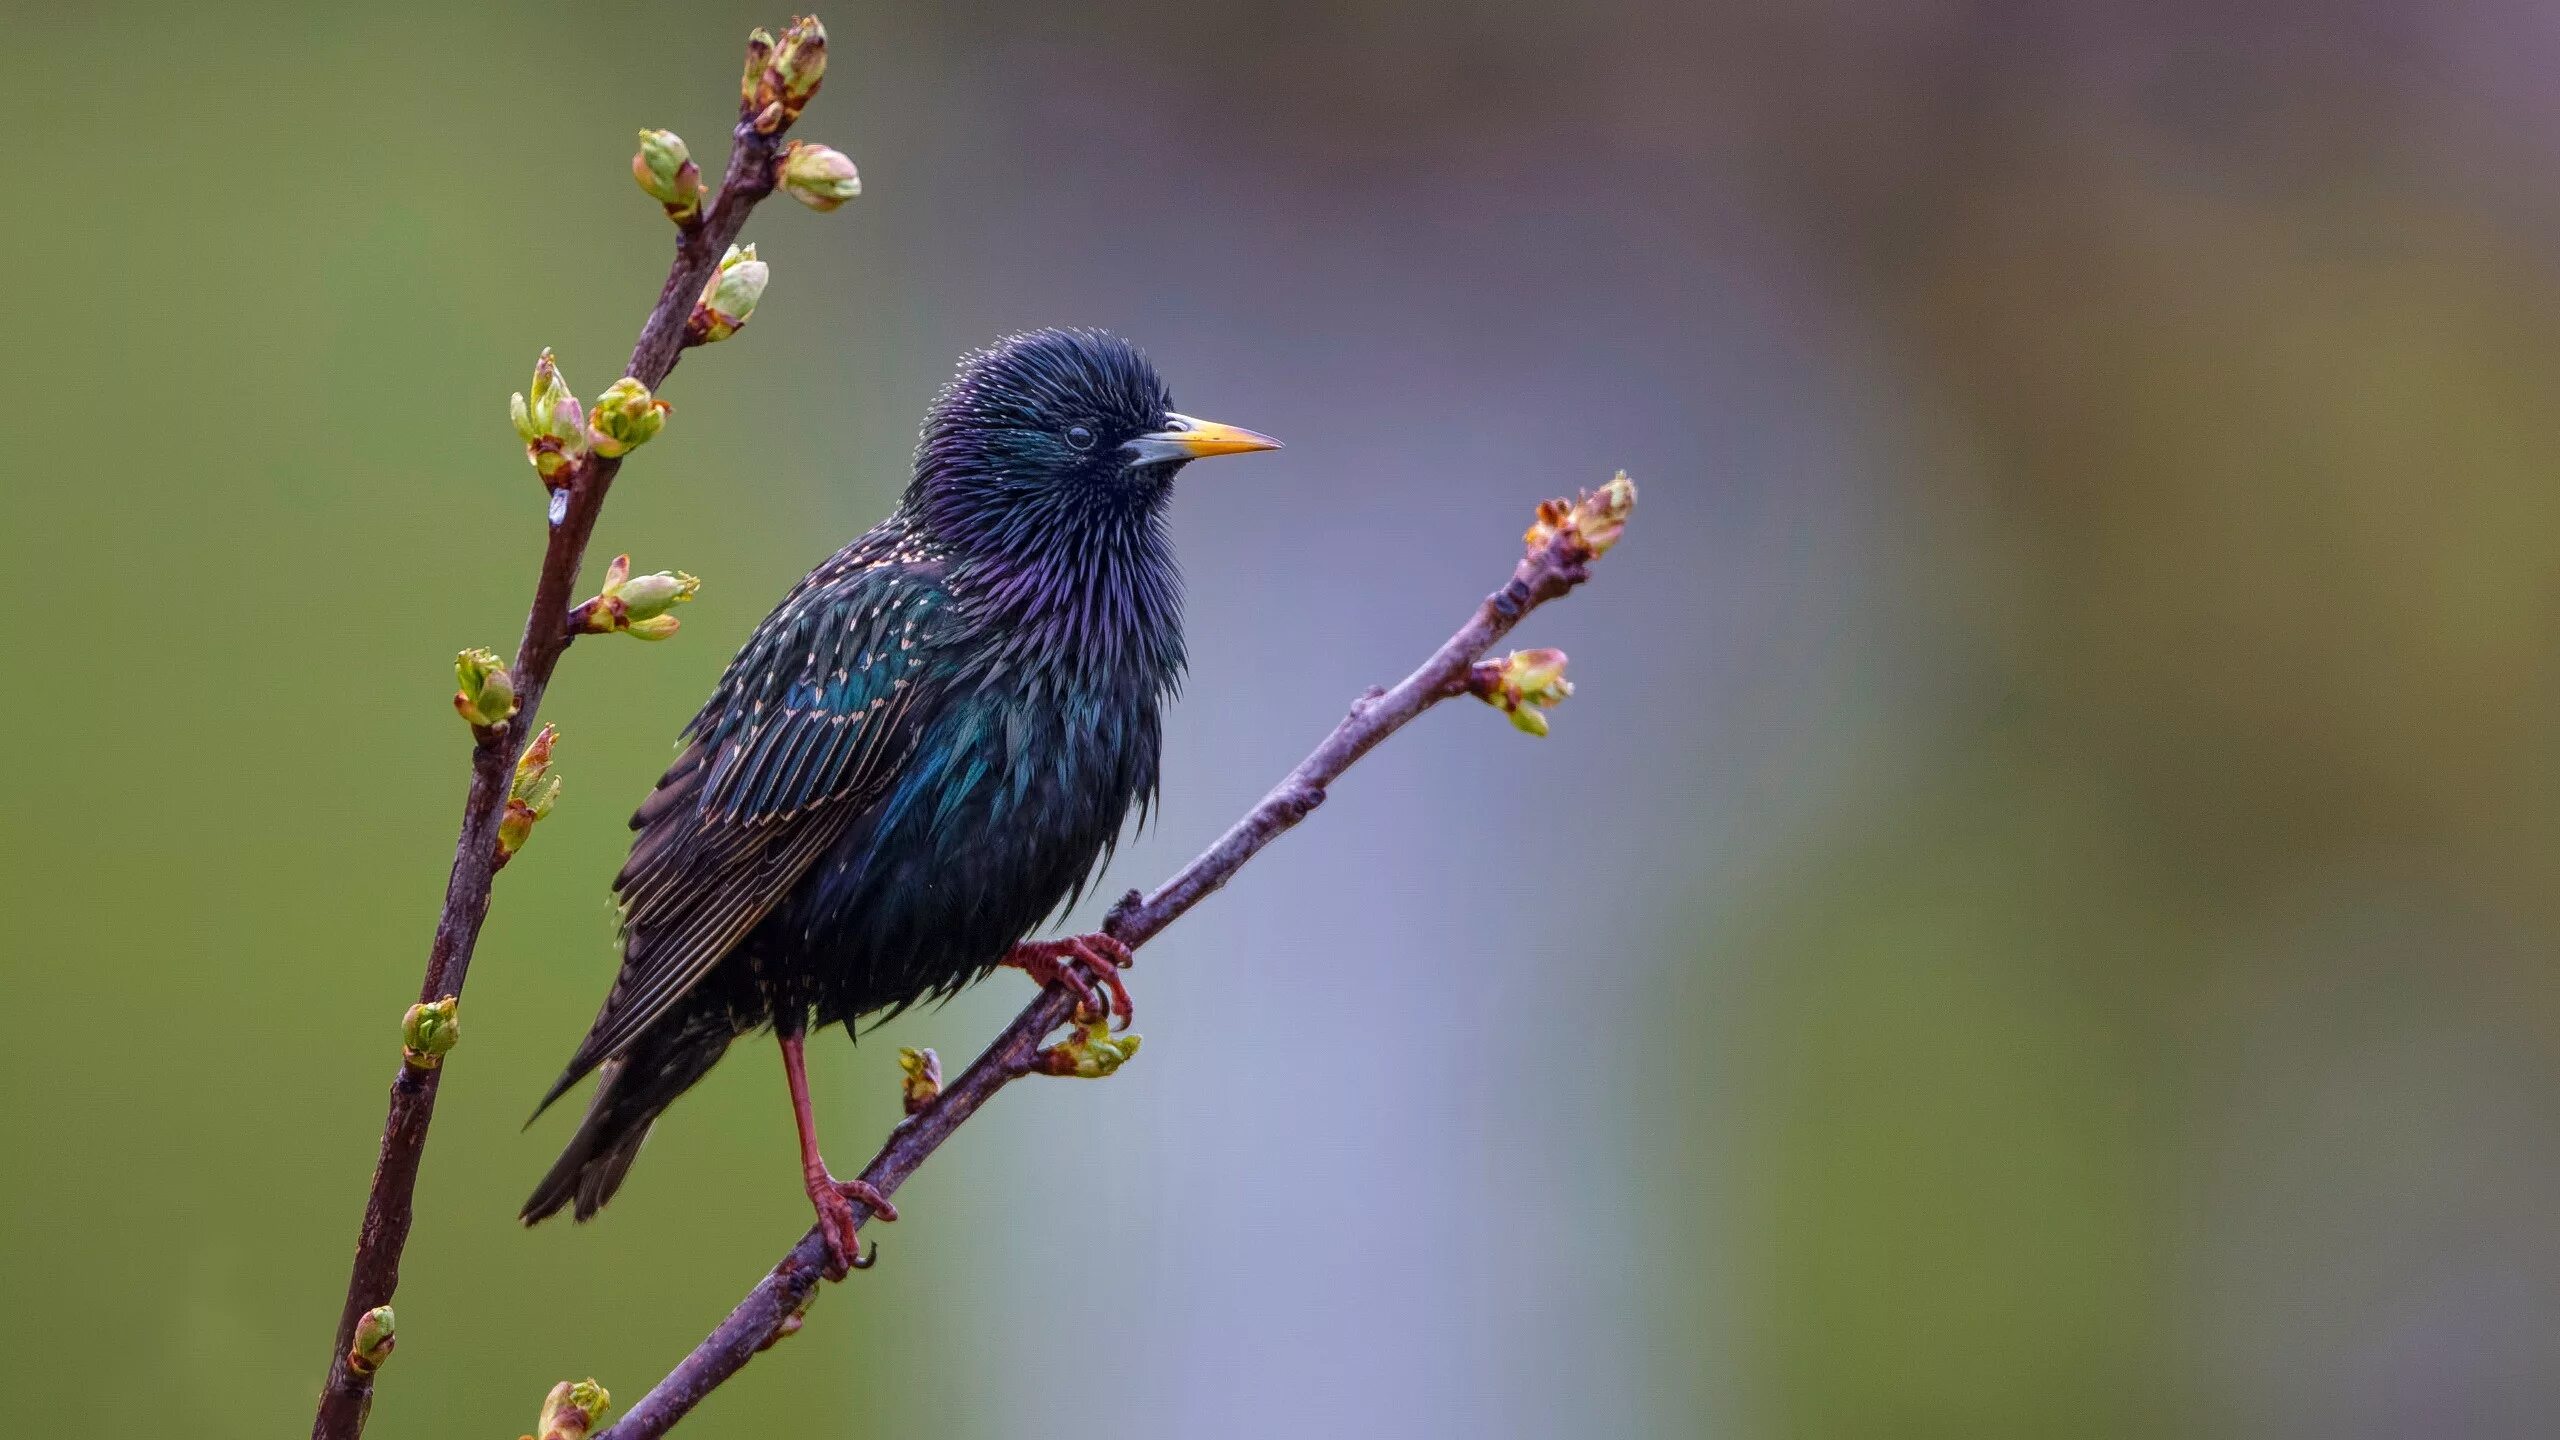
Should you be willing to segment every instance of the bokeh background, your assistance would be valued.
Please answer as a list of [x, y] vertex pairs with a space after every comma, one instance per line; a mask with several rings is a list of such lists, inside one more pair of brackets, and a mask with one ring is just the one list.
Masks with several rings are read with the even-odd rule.
[[[1592, 585], [1522, 635], [1571, 649], [1580, 690], [1544, 744], [1452, 707], [1366, 761], [1321, 813], [1143, 957], [1141, 1059], [1108, 1084], [1016, 1088], [911, 1184], [880, 1269], [843, 1288], [691, 1422], [701, 1435], [1587, 1436], [2528, 1435], [2560, 1407], [2560, 565], [2560, 25], [2529, 0], [1494, 5], [830, 4], [834, 67], [802, 130], [858, 157], [868, 193], [833, 217], [774, 202], [749, 229], [778, 276], [750, 331], [678, 372], [674, 423], [617, 488], [598, 546], [707, 577], [675, 643], [579, 646], [553, 695], [567, 799], [501, 884], [424, 1177], [376, 1438], [518, 1434], [555, 1378], [645, 1390], [805, 1225], [777, 1065], [747, 1046], [678, 1109], [601, 1223], [522, 1231], [511, 1217], [571, 1120], [518, 1127], [606, 984], [621, 823], [731, 649], [793, 578], [893, 502], [921, 407], [960, 350], [1034, 323], [1108, 324], [1151, 348], [1187, 408], [1285, 436], [1285, 454], [1194, 471], [1176, 506], [1196, 666], [1169, 730], [1166, 804], [1105, 891], [1168, 874], [1299, 756], [1361, 686], [1402, 674], [1508, 566], [1532, 501], [1628, 467], [1646, 487], [1636, 530]], [[722, 4], [88, 6], [0, 8], [0, 118], [15, 168], [0, 435], [10, 619], [0, 1065], [0, 1383], [13, 1433], [271, 1437], [304, 1427], [458, 810], [466, 742], [444, 702], [457, 647], [514, 644], [542, 522], [502, 407], [546, 343], [588, 394], [611, 379], [663, 268], [667, 230], [624, 172], [636, 127], [671, 125], [717, 156], [748, 9]], [[861, 1155], [893, 1119], [896, 1044], [970, 1054], [1024, 995], [1004, 979], [816, 1060], [832, 1151]]]

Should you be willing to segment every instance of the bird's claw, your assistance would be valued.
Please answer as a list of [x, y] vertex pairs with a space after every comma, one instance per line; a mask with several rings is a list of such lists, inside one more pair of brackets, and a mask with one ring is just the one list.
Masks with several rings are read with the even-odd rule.
[[867, 1254], [860, 1248], [854, 1204], [858, 1202], [884, 1223], [898, 1220], [897, 1208], [874, 1186], [860, 1178], [840, 1181], [822, 1172], [809, 1177], [808, 1190], [828, 1246], [829, 1260], [825, 1274], [831, 1280], [842, 1280], [850, 1271], [870, 1269], [877, 1259], [876, 1241]]
[[1134, 1005], [1118, 973], [1135, 963], [1129, 947], [1107, 933], [1097, 932], [1058, 940], [1021, 942], [1009, 953], [1003, 963], [1026, 972], [1044, 987], [1068, 987], [1077, 995], [1079, 1021], [1107, 1018], [1123, 1032], [1134, 1022]]

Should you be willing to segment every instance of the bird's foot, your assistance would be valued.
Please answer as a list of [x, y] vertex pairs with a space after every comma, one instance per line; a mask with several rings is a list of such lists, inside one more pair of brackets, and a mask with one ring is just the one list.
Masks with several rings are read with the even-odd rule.
[[1133, 957], [1127, 945], [1106, 933], [1099, 932], [1057, 940], [1018, 943], [1001, 963], [1023, 970], [1044, 987], [1069, 987], [1079, 998], [1078, 1020], [1109, 1018], [1124, 1032], [1134, 1019], [1133, 1001], [1117, 972], [1133, 965]]
[[816, 1210], [830, 1253], [826, 1274], [830, 1280], [842, 1280], [849, 1271], [867, 1269], [877, 1262], [877, 1244], [867, 1255], [860, 1250], [854, 1205], [857, 1201], [884, 1223], [898, 1220], [897, 1208], [876, 1187], [861, 1179], [837, 1180], [821, 1166], [806, 1176], [808, 1194]]

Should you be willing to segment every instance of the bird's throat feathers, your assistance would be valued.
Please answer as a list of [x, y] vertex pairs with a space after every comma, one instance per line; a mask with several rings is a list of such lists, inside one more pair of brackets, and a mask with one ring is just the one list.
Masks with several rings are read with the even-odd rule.
[[[1006, 662], [1084, 684], [1139, 683], [1162, 696], [1174, 690], [1184, 665], [1179, 577], [1163, 515], [1165, 485], [1146, 493], [1125, 487], [1061, 485], [1045, 478], [1015, 482], [1001, 472], [1001, 457], [934, 455], [927, 449], [906, 501], [917, 522], [948, 558], [947, 588], [957, 603], [1005, 638]], [[947, 467], [988, 467], [962, 476]]]

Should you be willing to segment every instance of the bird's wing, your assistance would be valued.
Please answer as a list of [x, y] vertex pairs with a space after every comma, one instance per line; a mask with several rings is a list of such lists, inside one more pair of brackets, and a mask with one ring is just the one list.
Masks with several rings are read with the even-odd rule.
[[898, 774], [920, 728], [921, 666], [948, 602], [936, 565], [875, 537], [858, 542], [805, 580], [744, 645], [709, 702], [686, 729], [687, 746], [631, 820], [638, 837], [615, 885], [622, 917], [623, 965], [596, 1022], [544, 1104], [621, 1050], [685, 996], [780, 900]]

